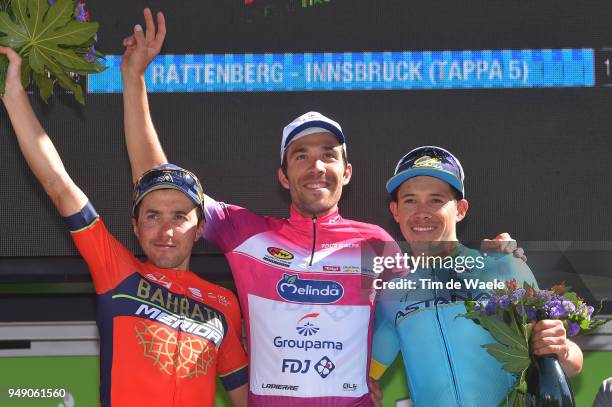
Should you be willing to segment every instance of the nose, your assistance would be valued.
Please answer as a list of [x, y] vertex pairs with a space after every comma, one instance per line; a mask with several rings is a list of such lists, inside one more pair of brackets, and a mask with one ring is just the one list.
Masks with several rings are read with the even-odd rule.
[[173, 236], [174, 229], [173, 225], [171, 221], [167, 220], [162, 223], [158, 232], [159, 236], [163, 238], [172, 238]]
[[433, 216], [429, 207], [426, 203], [417, 203], [416, 211], [414, 216], [420, 221], [425, 221], [430, 220]]
[[325, 163], [320, 159], [313, 159], [311, 163], [310, 169], [310, 172], [316, 175], [320, 175], [325, 173]]

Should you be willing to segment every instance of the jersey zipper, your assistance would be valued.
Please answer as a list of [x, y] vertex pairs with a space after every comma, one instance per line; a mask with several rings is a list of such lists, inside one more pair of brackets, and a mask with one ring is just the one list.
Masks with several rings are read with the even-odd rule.
[[315, 252], [316, 242], [316, 230], [317, 219], [316, 215], [313, 215], [312, 219], [313, 229], [313, 237], [311, 255], [309, 266], [312, 266]]
[[[437, 290], [438, 289], [434, 288], [434, 303], [436, 318], [438, 324], [439, 332], [440, 332], [446, 353], [447, 362], [451, 372], [451, 377], [453, 384], [453, 391], [455, 398], [457, 406], [461, 406], [458, 393], [456, 377], [455, 373], [450, 356], [450, 351], [448, 343], [443, 331], [442, 327], [442, 323], [440, 319], [439, 310], [437, 302]], [[436, 273], [434, 268], [432, 268], [432, 272], [434, 279], [434, 281], [438, 281]]]

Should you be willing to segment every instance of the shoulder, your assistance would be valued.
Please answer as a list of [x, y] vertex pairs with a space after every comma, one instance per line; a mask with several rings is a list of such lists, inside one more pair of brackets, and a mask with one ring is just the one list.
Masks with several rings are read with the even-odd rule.
[[384, 241], [393, 241], [394, 239], [381, 227], [377, 225], [358, 221], [350, 219], [343, 218], [342, 221], [348, 226], [352, 228], [357, 232], [361, 234], [365, 238], [372, 239]]

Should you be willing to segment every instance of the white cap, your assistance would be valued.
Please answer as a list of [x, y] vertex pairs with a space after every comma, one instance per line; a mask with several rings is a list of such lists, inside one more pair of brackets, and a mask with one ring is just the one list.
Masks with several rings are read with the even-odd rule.
[[284, 128], [282, 137], [280, 153], [281, 163], [282, 164], [285, 153], [290, 143], [300, 138], [313, 133], [328, 132], [334, 135], [338, 140], [346, 155], [346, 147], [345, 138], [340, 125], [336, 122], [317, 112], [311, 111], [300, 116], [295, 119]]

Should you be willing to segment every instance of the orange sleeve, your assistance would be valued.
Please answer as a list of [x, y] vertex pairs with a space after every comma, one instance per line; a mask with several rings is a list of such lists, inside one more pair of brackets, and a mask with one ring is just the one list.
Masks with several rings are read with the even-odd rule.
[[96, 293], [100, 294], [112, 289], [121, 281], [136, 270], [134, 266], [134, 262], [138, 262], [134, 255], [111, 235], [99, 217], [95, 221], [85, 228], [75, 231], [71, 231], [72, 238], [77, 248], [89, 267]]
[[224, 312], [227, 320], [227, 332], [219, 349], [217, 364], [217, 373], [220, 378], [223, 385], [226, 390], [232, 390], [244, 384], [248, 383], [248, 360], [242, 342], [242, 329], [240, 309], [238, 301], [234, 294], [230, 291], [226, 289], [226, 296], [231, 303], [230, 307]]

